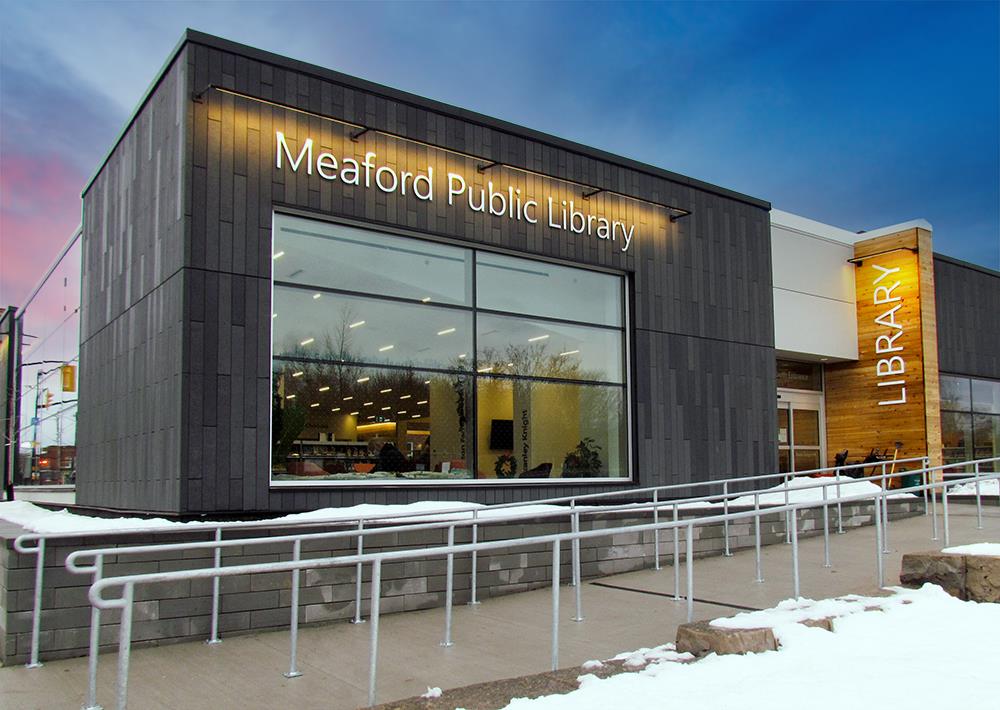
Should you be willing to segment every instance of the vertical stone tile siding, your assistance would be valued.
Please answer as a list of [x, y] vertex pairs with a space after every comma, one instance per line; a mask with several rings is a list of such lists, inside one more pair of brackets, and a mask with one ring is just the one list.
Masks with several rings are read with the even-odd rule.
[[[119, 538], [88, 536], [47, 542], [40, 643], [42, 660], [85, 655], [88, 642], [90, 606], [87, 597], [90, 577], [71, 574], [63, 567], [68, 553], [85, 548], [207, 540], [211, 533]], [[141, 586], [136, 589], [133, 640], [137, 646], [208, 638], [210, 626], [211, 580], [199, 580]], [[226, 635], [289, 626], [291, 574], [267, 573], [221, 579], [220, 633]], [[5, 539], [0, 547], [0, 661], [6, 665], [25, 663], [29, 654], [35, 558], [14, 552], [12, 539]], [[478, 595], [480, 599], [533, 589], [551, 584], [551, 545], [538, 545], [478, 555]], [[383, 564], [382, 612], [389, 613], [444, 606], [446, 582], [446, 559], [439, 557]], [[304, 571], [300, 599], [300, 623], [344, 621], [354, 615], [355, 571], [353, 566]], [[581, 541], [581, 570], [585, 579], [653, 567], [653, 534], [624, 532]], [[211, 550], [107, 557], [104, 576], [211, 567]], [[446, 529], [366, 536], [365, 552], [434, 547], [446, 544]], [[515, 539], [569, 531], [568, 523], [529, 521], [512, 524], [480, 525], [480, 540]], [[223, 566], [291, 560], [291, 543], [271, 543], [223, 550]], [[354, 538], [303, 543], [303, 558], [354, 554]], [[722, 525], [698, 527], [694, 547], [696, 556], [721, 554], [724, 545]], [[581, 519], [582, 530], [648, 523], [651, 518], [616, 513]], [[470, 555], [455, 557], [455, 604], [470, 600]], [[773, 544], [785, 541], [784, 515], [772, 513], [761, 520], [762, 544]], [[752, 521], [730, 524], [732, 550], [754, 546]], [[102, 613], [101, 649], [112, 649], [117, 642], [118, 612]], [[871, 506], [843, 506], [845, 528], [872, 524]], [[800, 513], [800, 537], [822, 534], [822, 515], [819, 509]], [[891, 517], [921, 514], [922, 501], [892, 502]], [[672, 564], [671, 532], [661, 532], [661, 561]], [[569, 544], [563, 544], [561, 578], [569, 582], [571, 556]], [[362, 613], [368, 616], [370, 566], [365, 565]], [[457, 543], [470, 542], [470, 528], [457, 528]], [[836, 527], [836, 508], [830, 507], [831, 531]], [[295, 529], [312, 533], [330, 528]], [[287, 534], [287, 529], [272, 531], [272, 535]]]

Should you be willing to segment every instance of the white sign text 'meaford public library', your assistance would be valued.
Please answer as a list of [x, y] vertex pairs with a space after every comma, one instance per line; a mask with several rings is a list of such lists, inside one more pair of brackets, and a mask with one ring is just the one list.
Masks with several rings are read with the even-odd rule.
[[875, 353], [879, 358], [876, 363], [876, 386], [889, 388], [895, 399], [879, 400], [878, 406], [905, 404], [907, 400], [905, 375], [906, 364], [902, 354], [903, 348], [902, 344], [896, 344], [904, 332], [903, 323], [897, 319], [897, 314], [903, 306], [903, 298], [893, 293], [902, 283], [897, 279], [890, 285], [887, 279], [901, 271], [900, 267], [887, 268], [876, 264], [871, 264], [878, 274], [872, 282], [875, 287], [873, 295], [873, 304], [885, 308], [874, 320], [875, 324], [884, 327], [885, 331], [875, 337]]
[[[616, 243], [622, 252], [627, 251], [635, 235], [635, 226], [582, 211], [573, 200], [557, 200], [550, 196], [543, 203], [522, 194], [521, 190], [509, 185], [501, 187], [488, 180], [485, 187], [470, 186], [462, 174], [448, 172], [447, 177], [447, 200], [449, 207], [461, 202], [472, 211], [534, 224], [543, 221], [549, 227]], [[276, 131], [276, 169], [283, 169], [285, 162], [294, 173], [303, 167], [308, 175], [315, 174], [327, 181], [339, 180], [345, 184], [377, 189], [385, 193], [411, 197], [430, 202], [435, 200], [434, 171], [430, 164], [421, 172], [400, 171], [388, 165], [378, 165], [376, 152], [366, 152], [363, 161], [350, 157], [338, 158], [328, 152], [315, 152], [313, 138], [306, 138], [297, 154], [290, 148], [283, 133]]]

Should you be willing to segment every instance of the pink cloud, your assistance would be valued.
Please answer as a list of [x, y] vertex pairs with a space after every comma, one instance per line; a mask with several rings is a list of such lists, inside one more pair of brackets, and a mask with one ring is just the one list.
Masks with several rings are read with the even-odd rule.
[[0, 306], [17, 305], [25, 299], [79, 224], [81, 211], [80, 193], [87, 177], [66, 161], [51, 155], [32, 156], [8, 152], [0, 165], [0, 268]]

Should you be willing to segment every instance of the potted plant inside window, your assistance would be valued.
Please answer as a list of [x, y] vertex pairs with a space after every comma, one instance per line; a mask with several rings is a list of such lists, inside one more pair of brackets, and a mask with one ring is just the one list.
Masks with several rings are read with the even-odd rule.
[[573, 450], [566, 454], [563, 464], [563, 478], [598, 477], [603, 468], [599, 452], [602, 447], [596, 444], [594, 438], [584, 437]]

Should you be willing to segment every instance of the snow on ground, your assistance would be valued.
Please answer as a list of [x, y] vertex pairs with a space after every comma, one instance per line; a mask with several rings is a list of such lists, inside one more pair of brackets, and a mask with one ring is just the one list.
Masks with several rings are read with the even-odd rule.
[[[710, 655], [694, 663], [655, 662], [639, 672], [621, 674], [602, 680], [591, 674], [581, 675], [581, 687], [572, 693], [535, 699], [515, 698], [507, 707], [513, 710], [599, 710], [622, 707], [639, 710], [669, 707], [704, 707], [722, 710], [843, 710], [847, 708], [905, 708], [909, 710], [968, 707], [977, 708], [995, 707], [1000, 693], [1000, 676], [997, 671], [996, 629], [1000, 628], [1000, 604], [967, 602], [956, 599], [934, 585], [917, 590], [894, 589], [894, 597], [848, 598], [842, 600], [857, 612], [839, 616], [834, 622], [835, 633], [794, 623], [788, 608], [768, 615], [782, 649], [753, 655]], [[859, 612], [866, 606], [878, 606], [882, 611]], [[808, 606], [808, 600], [796, 600], [792, 604]], [[810, 604], [826, 608], [825, 600]]]
[[[997, 479], [981, 480], [979, 486], [981, 496], [991, 495], [994, 496], [1000, 495], [1000, 480]], [[949, 490], [949, 495], [970, 495], [974, 496], [976, 493], [976, 486], [974, 482], [970, 482], [951, 487]]]
[[978, 543], [952, 547], [943, 549], [942, 552], [970, 555], [1000, 556], [1000, 543], [990, 543]]
[[[475, 509], [481, 518], [520, 515], [528, 516], [557, 511], [565, 512], [569, 509], [562, 506], [537, 504], [512, 508], [490, 509], [484, 505], [437, 501], [423, 501], [404, 505], [386, 505], [364, 504], [346, 508], [327, 508], [279, 517], [259, 522], [262, 527], [275, 524], [319, 523], [356, 520], [360, 517], [370, 519], [382, 516], [402, 516], [391, 522], [428, 522], [436, 520], [465, 519], [471, 517], [472, 512], [453, 512], [460, 508]], [[192, 526], [201, 527], [219, 525], [224, 527], [242, 525], [247, 522], [229, 521], [213, 523], [209, 521], [180, 522], [159, 518], [145, 518], [129, 517], [101, 518], [76, 514], [65, 509], [53, 511], [25, 501], [0, 502], [0, 518], [34, 532], [50, 534], [114, 532], [157, 529], [181, 529]], [[587, 507], [577, 506], [581, 511]]]

